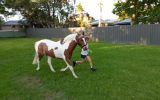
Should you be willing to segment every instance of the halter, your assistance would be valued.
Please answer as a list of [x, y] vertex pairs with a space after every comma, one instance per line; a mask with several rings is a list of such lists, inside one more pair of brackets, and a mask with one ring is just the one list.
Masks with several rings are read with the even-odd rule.
[[88, 45], [86, 45], [86, 44], [81, 47], [83, 48]]

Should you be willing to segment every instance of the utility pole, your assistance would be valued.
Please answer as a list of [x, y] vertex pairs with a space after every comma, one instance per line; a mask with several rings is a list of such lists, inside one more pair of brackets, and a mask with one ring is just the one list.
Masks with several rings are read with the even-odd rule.
[[73, 0], [74, 5], [73, 3], [74, 9], [74, 15], [76, 12], [76, 0]]
[[98, 0], [99, 4], [98, 2], [99, 10], [99, 25], [97, 26], [101, 27], [102, 17], [102, 7], [103, 5], [102, 0]]

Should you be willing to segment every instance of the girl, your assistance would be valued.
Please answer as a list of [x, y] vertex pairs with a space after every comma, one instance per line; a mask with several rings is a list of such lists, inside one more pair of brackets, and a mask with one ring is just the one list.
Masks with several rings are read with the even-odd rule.
[[89, 52], [88, 45], [89, 37], [85, 37], [85, 39], [87, 43], [87, 45], [86, 46], [82, 48], [81, 53], [80, 57], [81, 55], [81, 60], [79, 61], [73, 61], [73, 66], [75, 66], [77, 64], [81, 64], [85, 62], [86, 61], [88, 61], [90, 65], [91, 69], [91, 71], [96, 71], [96, 68], [93, 67], [93, 65], [91, 57], [89, 56]]

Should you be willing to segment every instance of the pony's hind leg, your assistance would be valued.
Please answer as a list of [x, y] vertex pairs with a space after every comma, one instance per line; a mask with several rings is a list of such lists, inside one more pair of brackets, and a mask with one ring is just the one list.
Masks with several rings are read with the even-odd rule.
[[37, 66], [36, 70], [38, 71], [40, 68], [40, 63], [38, 53], [35, 53], [35, 56], [33, 60], [32, 64], [37, 64]]
[[40, 70], [40, 61], [42, 58], [44, 56], [38, 53], [38, 56], [36, 60], [37, 62], [37, 68], [36, 69], [37, 71]]
[[48, 64], [52, 72], [56, 72], [55, 71], [51, 63], [51, 58], [52, 57], [48, 56]]
[[37, 64], [38, 54], [36, 52], [32, 63], [33, 64]]
[[40, 63], [39, 58], [35, 60], [37, 60], [37, 68], [36, 69], [37, 71], [40, 70]]

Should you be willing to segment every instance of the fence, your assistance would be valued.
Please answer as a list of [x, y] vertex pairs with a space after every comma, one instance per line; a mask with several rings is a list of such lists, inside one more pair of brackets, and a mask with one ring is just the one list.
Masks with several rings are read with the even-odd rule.
[[26, 35], [27, 34], [23, 31], [11, 30], [0, 30], [0, 37], [25, 37]]
[[33, 37], [48, 38], [62, 38], [68, 35], [69, 33], [70, 35], [73, 31], [73, 30], [77, 29], [76, 30], [79, 28], [28, 28], [26, 34], [27, 32], [26, 36], [27, 34], [27, 37]]
[[[121, 44], [136, 44], [153, 45], [160, 45], [160, 24], [156, 24], [152, 25], [142, 25], [124, 26], [119, 26], [101, 27], [92, 27], [93, 33], [93, 38], [97, 40], [103, 41], [108, 43]], [[49, 38], [62, 38], [73, 32], [74, 30], [77, 31], [78, 31], [82, 28], [28, 28], [26, 32], [20, 31], [16, 31], [10, 30], [12, 31], [0, 31], [0, 37], [32, 37]]]
[[116, 43], [133, 44], [154, 44], [152, 45], [160, 44], [160, 25], [134, 25], [136, 26], [132, 25], [134, 26], [116, 26], [112, 27], [98, 28], [94, 29], [94, 37], [98, 38], [99, 40], [104, 41], [111, 43]]
[[[92, 28], [93, 32], [93, 38], [98, 39], [96, 40], [104, 41], [109, 43], [122, 44], [136, 44], [153, 45], [160, 45], [160, 26], [159, 24], [155, 24], [153, 25], [142, 25], [124, 26], [119, 26], [101, 27], [94, 27]], [[80, 30], [80, 28], [45, 28], [35, 29], [29, 28], [27, 31], [27, 37], [33, 37], [50, 38], [62, 38], [69, 34], [73, 32], [73, 30]]]

